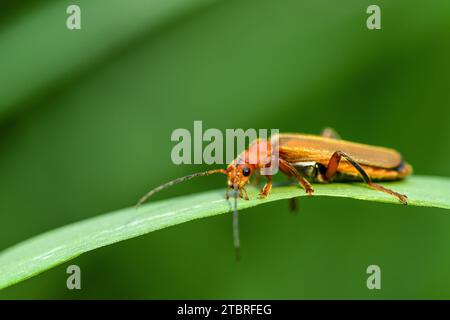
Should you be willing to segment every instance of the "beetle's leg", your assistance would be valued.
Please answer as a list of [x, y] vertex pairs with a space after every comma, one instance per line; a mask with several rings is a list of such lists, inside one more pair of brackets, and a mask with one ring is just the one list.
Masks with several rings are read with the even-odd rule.
[[289, 209], [291, 213], [296, 214], [298, 211], [297, 199], [295, 198], [290, 198], [289, 201]]
[[407, 199], [408, 199], [406, 195], [400, 194], [394, 191], [372, 182], [370, 178], [360, 165], [358, 163], [345, 153], [340, 151], [336, 151], [329, 160], [326, 172], [324, 178], [330, 182], [336, 174], [341, 158], [344, 157], [359, 173], [366, 184], [375, 189], [386, 193], [395, 196], [398, 200], [404, 204], [407, 204]]
[[[291, 198], [287, 201], [289, 201], [289, 211], [294, 214], [298, 212], [298, 210], [297, 199], [294, 197], [295, 198]], [[292, 176], [288, 176], [288, 180], [291, 180]]]
[[229, 200], [230, 195], [229, 194], [230, 190], [230, 186], [227, 186], [226, 191], [226, 200]]
[[248, 194], [245, 188], [243, 187], [241, 187], [239, 193], [240, 198], [244, 198], [245, 200], [249, 200]]
[[260, 181], [261, 183], [261, 177], [262, 179], [261, 175], [257, 169], [255, 173], [254, 172], [255, 176], [255, 177], [253, 181], [252, 180], [252, 185], [255, 186], [259, 185]]
[[290, 164], [286, 161], [280, 158], [279, 161], [279, 169], [284, 173], [289, 176], [294, 176], [302, 187], [303, 187], [308, 195], [312, 195], [313, 191], [314, 191], [310, 183]]
[[321, 133], [321, 136], [334, 139], [340, 140], [341, 138], [339, 134], [332, 128], [331, 127], [327, 127], [323, 129]]
[[264, 176], [266, 179], [266, 183], [260, 193], [260, 197], [264, 198], [268, 196], [272, 187], [272, 176], [268, 175], [264, 175]]

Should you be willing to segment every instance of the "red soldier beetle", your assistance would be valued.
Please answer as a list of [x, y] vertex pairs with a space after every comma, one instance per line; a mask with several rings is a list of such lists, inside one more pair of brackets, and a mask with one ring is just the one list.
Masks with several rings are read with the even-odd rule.
[[[171, 181], [157, 187], [150, 191], [139, 200], [137, 207], [158, 191], [198, 176], [206, 176], [217, 173], [225, 174], [228, 178], [226, 196], [229, 200], [229, 190], [233, 190], [234, 200], [233, 225], [234, 244], [238, 260], [240, 244], [238, 229], [238, 219], [237, 204], [238, 196], [247, 200], [249, 199], [245, 187], [253, 174], [272, 165], [273, 159], [272, 155], [276, 147], [278, 165], [279, 170], [287, 176], [295, 178], [308, 195], [312, 195], [314, 190], [309, 182], [326, 183], [337, 181], [345, 182], [356, 181], [363, 181], [373, 189], [392, 195], [402, 203], [407, 205], [407, 196], [399, 193], [375, 183], [374, 181], [390, 181], [402, 179], [412, 173], [412, 167], [404, 161], [400, 153], [392, 149], [368, 145], [342, 140], [332, 128], [326, 128], [321, 136], [295, 133], [275, 135], [276, 139], [264, 140], [257, 139], [251, 143], [248, 149], [244, 151], [224, 169], [216, 169], [192, 174]], [[272, 187], [272, 174], [263, 174], [266, 182], [260, 193], [260, 197], [264, 198], [268, 196]], [[277, 141], [276, 146], [271, 145], [273, 140]]]

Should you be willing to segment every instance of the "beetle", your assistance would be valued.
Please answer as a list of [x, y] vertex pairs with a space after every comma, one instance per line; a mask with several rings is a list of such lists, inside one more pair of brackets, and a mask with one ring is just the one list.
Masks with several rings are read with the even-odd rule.
[[[320, 135], [289, 133], [277, 134], [268, 139], [257, 139], [224, 169], [216, 169], [192, 174], [171, 181], [157, 187], [150, 191], [139, 200], [137, 206], [139, 206], [155, 193], [163, 189], [198, 176], [206, 176], [217, 173], [225, 174], [228, 178], [226, 196], [229, 200], [229, 191], [233, 189], [234, 195], [233, 232], [236, 255], [239, 259], [239, 250], [240, 244], [238, 230], [237, 198], [249, 199], [245, 186], [249, 183], [251, 176], [256, 175], [263, 169], [271, 167], [276, 160], [280, 172], [291, 178], [295, 178], [308, 195], [312, 195], [314, 191], [311, 182], [328, 183], [335, 181], [347, 182], [354, 181], [363, 181], [371, 188], [391, 195], [399, 200], [402, 204], [407, 204], [408, 197], [375, 183], [375, 181], [391, 181], [405, 178], [412, 173], [412, 166], [406, 162], [398, 151], [388, 148], [369, 145], [342, 140], [332, 128], [325, 128]], [[267, 180], [259, 195], [263, 198], [269, 196], [272, 186], [272, 174], [265, 172], [262, 176]], [[274, 161], [274, 154], [278, 155]]]

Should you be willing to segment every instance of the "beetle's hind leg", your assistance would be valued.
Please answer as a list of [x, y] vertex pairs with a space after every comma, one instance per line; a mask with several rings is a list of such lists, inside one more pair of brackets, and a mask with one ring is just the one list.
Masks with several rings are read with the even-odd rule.
[[339, 140], [341, 139], [340, 135], [332, 128], [330, 127], [326, 127], [322, 130], [321, 135], [322, 136], [328, 138]]
[[345, 153], [340, 151], [336, 151], [329, 160], [328, 164], [327, 169], [324, 176], [325, 180], [330, 181], [333, 179], [337, 172], [338, 167], [341, 159], [343, 157], [357, 170], [366, 184], [375, 189], [384, 192], [393, 196], [397, 198], [402, 204], [407, 204], [407, 196], [396, 192], [390, 189], [384, 187], [378, 184], [372, 182], [370, 178], [361, 166], [354, 160], [350, 156]]

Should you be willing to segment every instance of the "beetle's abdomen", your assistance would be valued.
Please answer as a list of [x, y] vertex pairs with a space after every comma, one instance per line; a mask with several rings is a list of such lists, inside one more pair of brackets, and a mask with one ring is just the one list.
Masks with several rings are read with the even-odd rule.
[[281, 158], [291, 163], [310, 161], [315, 161], [326, 165], [333, 154], [337, 151], [341, 151], [346, 153], [361, 165], [365, 165], [370, 166], [388, 169], [394, 169], [401, 165], [402, 159], [400, 153], [393, 149], [368, 145], [342, 140], [332, 139], [313, 135], [293, 134], [279, 134], [279, 153]]
[[[370, 166], [361, 165], [362, 169], [365, 171], [372, 181], [389, 181], [398, 180], [404, 178], [412, 173], [412, 167], [407, 163], [402, 161], [401, 165], [393, 169], [389, 169]], [[362, 181], [362, 177], [359, 173], [354, 167], [347, 163], [341, 163], [338, 168], [336, 177], [333, 181]]]
[[[412, 166], [402, 160], [401, 165], [393, 169], [388, 169], [376, 167], [361, 165], [363, 169], [373, 181], [389, 181], [402, 179], [412, 173]], [[293, 163], [293, 165], [299, 172], [303, 176], [311, 182], [318, 182], [320, 183], [327, 182], [324, 177], [327, 169], [326, 165], [316, 162], [311, 161], [307, 162], [301, 162]], [[353, 166], [346, 162], [341, 162], [339, 166], [333, 181], [341, 182], [356, 181], [362, 181], [362, 177], [359, 173]]]

